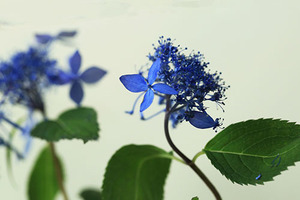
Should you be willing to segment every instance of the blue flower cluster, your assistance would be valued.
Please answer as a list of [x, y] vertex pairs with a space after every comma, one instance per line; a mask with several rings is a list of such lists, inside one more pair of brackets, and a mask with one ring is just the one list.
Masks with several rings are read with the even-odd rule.
[[[52, 86], [58, 86], [67, 84], [71, 84], [70, 97], [78, 106], [80, 105], [84, 95], [82, 84], [82, 82], [90, 84], [95, 83], [101, 79], [106, 73], [106, 71], [94, 66], [89, 68], [82, 73], [79, 73], [82, 58], [78, 50], [69, 58], [69, 66], [70, 70], [64, 70], [59, 67], [56, 60], [49, 57], [49, 50], [53, 42], [59, 40], [64, 40], [69, 39], [76, 35], [76, 31], [63, 31], [54, 36], [47, 34], [36, 34], [37, 45], [29, 47], [28, 50], [15, 53], [10, 60], [0, 62], [0, 92], [2, 96], [0, 100], [0, 122], [4, 122], [21, 131], [27, 140], [26, 149], [25, 151], [28, 151], [30, 140], [30, 130], [34, 125], [32, 117], [32, 113], [35, 111], [40, 111], [45, 118], [46, 114], [43, 97], [45, 90]], [[19, 104], [24, 106], [30, 111], [25, 126], [21, 126], [8, 118], [3, 111], [3, 105], [8, 103], [14, 105]], [[12, 148], [0, 135], [0, 145]]]
[[207, 107], [204, 106], [204, 102], [209, 101], [215, 102], [220, 106], [224, 105], [224, 101], [226, 98], [224, 94], [229, 87], [225, 85], [224, 81], [220, 77], [221, 73], [216, 72], [212, 73], [207, 69], [208, 63], [203, 61], [203, 55], [198, 52], [187, 55], [183, 54], [186, 49], [183, 49], [179, 46], [174, 46], [172, 40], [161, 37], [158, 42], [160, 44], [154, 48], [155, 52], [148, 55], [149, 60], [153, 62], [153, 63], [148, 72], [148, 79], [141, 76], [147, 72], [141, 72], [138, 74], [124, 75], [120, 77], [120, 80], [127, 89], [132, 92], [144, 92], [145, 94], [144, 99], [141, 105], [140, 112], [145, 111], [151, 104], [154, 98], [154, 94], [160, 97], [159, 104], [165, 104], [167, 98], [171, 97], [171, 105], [172, 105], [170, 118], [174, 128], [180, 122], [185, 120], [190, 122], [194, 126], [201, 129], [208, 128], [212, 128], [214, 129], [220, 126], [220, 119], [218, 118], [214, 120], [207, 112]]
[[44, 113], [44, 105], [41, 93], [43, 88], [49, 86], [49, 82], [47, 74], [54, 70], [56, 65], [56, 61], [49, 58], [46, 51], [42, 51], [34, 47], [30, 47], [27, 51], [23, 52], [19, 52], [12, 56], [11, 61], [1, 62], [0, 65], [0, 91], [4, 94], [4, 98], [8, 98], [11, 104], [21, 104], [33, 110], [38, 110]]

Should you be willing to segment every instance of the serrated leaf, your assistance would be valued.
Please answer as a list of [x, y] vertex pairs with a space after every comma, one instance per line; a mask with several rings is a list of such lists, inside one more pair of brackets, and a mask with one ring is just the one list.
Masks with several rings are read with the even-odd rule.
[[233, 182], [241, 184], [262, 184], [264, 182], [273, 180], [274, 176], [279, 175], [282, 171], [287, 170], [288, 166], [294, 165], [295, 162], [300, 160], [300, 125], [282, 120], [264, 119], [260, 119], [256, 120], [251, 120], [230, 125], [208, 142], [204, 150], [206, 154], [216, 168], [224, 175]]
[[[57, 182], [53, 159], [49, 145], [48, 144], [41, 152], [36, 161], [30, 176], [28, 184], [28, 196], [29, 200], [54, 200], [57, 193], [58, 193], [59, 189], [58, 182]], [[60, 167], [62, 167], [61, 160], [60, 162]]]
[[99, 136], [98, 134], [99, 130], [99, 126], [97, 120], [97, 114], [92, 108], [80, 107], [78, 108], [69, 110], [64, 112], [59, 116], [57, 120], [50, 120], [44, 121], [36, 125], [36, 127], [32, 130], [31, 135], [49, 141], [57, 141], [61, 139], [81, 139], [85, 142], [92, 140], [97, 140]]
[[80, 197], [81, 196], [83, 200], [101, 200], [101, 195], [100, 190], [96, 189], [87, 188], [89, 189], [85, 189], [80, 193]]
[[104, 178], [102, 189], [102, 198], [106, 200], [163, 200], [163, 187], [170, 168], [171, 160], [171, 155], [163, 150], [151, 145], [129, 145], [121, 148], [113, 155], [108, 164]]

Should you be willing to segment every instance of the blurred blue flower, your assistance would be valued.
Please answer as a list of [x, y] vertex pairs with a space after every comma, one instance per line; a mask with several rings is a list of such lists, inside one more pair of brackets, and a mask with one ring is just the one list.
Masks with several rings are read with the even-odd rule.
[[53, 36], [48, 34], [36, 34], [35, 37], [38, 43], [43, 44], [48, 44], [56, 40], [63, 40], [74, 37], [77, 33], [77, 31], [62, 31], [57, 34], [58, 35]]
[[152, 65], [149, 70], [147, 79], [145, 79], [142, 75], [138, 74], [124, 75], [119, 78], [122, 83], [126, 88], [127, 89], [132, 92], [143, 92], [145, 93], [144, 98], [141, 104], [140, 108], [140, 112], [142, 112], [146, 110], [152, 103], [154, 98], [154, 92], [158, 92], [164, 94], [177, 94], [177, 91], [175, 90], [171, 87], [166, 84], [162, 83], [153, 84], [155, 81], [157, 76], [160, 69], [161, 62], [158, 58]]
[[70, 91], [70, 98], [79, 105], [80, 105], [84, 95], [83, 90], [81, 83], [82, 82], [89, 84], [91, 84], [95, 83], [101, 79], [107, 72], [106, 71], [95, 66], [89, 68], [80, 74], [79, 70], [81, 66], [81, 56], [78, 50], [73, 55], [69, 60], [69, 64], [71, 69], [71, 73], [69, 75], [72, 83]]
[[11, 61], [1, 62], [0, 65], [0, 91], [9, 99], [12, 104], [20, 104], [24, 105], [29, 108], [34, 110], [38, 110], [44, 113], [44, 105], [42, 97], [42, 89], [47, 87], [51, 84], [48, 80], [47, 74], [54, 70], [56, 66], [56, 61], [48, 58], [47, 51], [42, 51], [34, 47], [30, 47], [27, 51], [19, 52], [12, 56]]
[[56, 70], [50, 77], [52, 83], [61, 85], [69, 83], [71, 83], [70, 96], [71, 99], [79, 106], [83, 98], [84, 94], [82, 86], [82, 82], [89, 84], [91, 84], [95, 83], [101, 79], [107, 72], [106, 71], [95, 66], [89, 68], [84, 71], [85, 72], [79, 73], [79, 72], [81, 65], [81, 56], [78, 50], [70, 57], [69, 62], [70, 70], [69, 72], [65, 72], [61, 70]]

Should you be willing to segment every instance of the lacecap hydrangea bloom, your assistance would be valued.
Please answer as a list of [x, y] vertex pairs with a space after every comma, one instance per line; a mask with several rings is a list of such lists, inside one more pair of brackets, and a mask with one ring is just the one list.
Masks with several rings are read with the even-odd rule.
[[[69, 58], [69, 70], [64, 70], [58, 66], [58, 62], [49, 55], [51, 45], [56, 41], [67, 41], [76, 35], [76, 31], [63, 31], [54, 36], [47, 34], [36, 34], [37, 45], [31, 46], [26, 51], [19, 51], [12, 56], [9, 60], [0, 62], [0, 92], [2, 96], [0, 98], [0, 124], [5, 123], [9, 125], [14, 129], [21, 131], [27, 142], [25, 149], [25, 153], [28, 151], [31, 139], [30, 132], [35, 123], [33, 117], [33, 112], [40, 111], [46, 120], [46, 113], [43, 95], [51, 86], [59, 86], [67, 84], [71, 84], [70, 97], [77, 105], [80, 105], [84, 95], [82, 84], [82, 82], [90, 84], [95, 83], [101, 79], [106, 73], [106, 71], [94, 66], [87, 69], [81, 73], [79, 73], [81, 65], [81, 56], [78, 50]], [[19, 105], [23, 105], [28, 111], [27, 119], [22, 126], [9, 119], [3, 108], [4, 104]], [[0, 136], [0, 146], [6, 146], [7, 148], [14, 149], [7, 141]]]
[[[186, 55], [183, 53], [187, 50], [174, 45], [171, 39], [165, 39], [162, 37], [158, 40], [159, 45], [154, 48], [154, 53], [148, 55], [149, 60], [153, 62], [150, 68], [137, 74], [124, 75], [120, 77], [120, 81], [129, 91], [137, 93], [140, 92], [145, 95], [141, 104], [140, 109], [141, 115], [152, 103], [155, 95], [159, 97], [159, 104], [165, 104], [167, 98], [170, 99], [172, 105], [170, 119], [174, 128], [180, 122], [187, 121], [194, 126], [201, 129], [210, 128], [215, 129], [221, 125], [220, 118], [213, 119], [207, 112], [207, 108], [204, 104], [208, 101], [216, 102], [220, 106], [224, 105], [224, 101], [226, 98], [224, 93], [228, 88], [220, 76], [222, 74], [217, 72], [212, 73], [207, 69], [209, 63], [203, 61], [203, 55], [199, 52]], [[137, 101], [136, 100], [133, 109], [133, 110], [128, 113], [132, 114]], [[147, 79], [143, 74], [148, 74]]]
[[56, 68], [56, 61], [48, 57], [47, 51], [41, 51], [37, 48], [31, 46], [27, 51], [23, 51], [19, 52], [12, 56], [11, 61], [0, 62], [0, 90], [4, 95], [4, 97], [9, 99], [10, 103], [15, 104], [21, 104], [33, 110], [38, 110], [44, 113], [44, 104], [42, 98], [42, 89], [48, 87], [50, 83], [46, 75]]
[[[0, 62], [0, 92], [2, 93], [0, 111], [0, 122], [5, 123], [20, 131], [25, 138], [26, 142], [24, 150], [24, 155], [28, 152], [31, 142], [30, 131], [34, 124], [34, 120], [32, 118], [33, 111], [40, 111], [44, 116], [45, 108], [43, 98], [43, 90], [51, 85], [48, 78], [49, 73], [56, 68], [56, 61], [48, 57], [48, 52], [37, 47], [30, 47], [25, 51], [20, 51], [16, 53], [7, 61]], [[24, 125], [21, 125], [10, 120], [4, 112], [3, 106], [6, 104], [17, 105], [17, 104], [22, 105], [27, 109], [29, 113]], [[17, 152], [14, 147], [7, 142], [2, 137], [2, 141], [0, 144]], [[17, 153], [18, 157], [21, 158], [20, 153]]]

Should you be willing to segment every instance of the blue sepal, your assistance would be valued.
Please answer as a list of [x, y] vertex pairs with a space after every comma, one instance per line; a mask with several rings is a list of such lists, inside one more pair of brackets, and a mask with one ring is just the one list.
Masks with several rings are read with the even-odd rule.
[[77, 31], [61, 31], [57, 36], [57, 38], [68, 37], [74, 37], [77, 33]]
[[36, 34], [35, 36], [38, 43], [45, 44], [46, 44], [52, 40], [54, 39], [51, 35], [45, 34]]
[[80, 75], [81, 80], [85, 82], [86, 83], [94, 83], [98, 81], [107, 73], [106, 71], [101, 69], [97, 67], [91, 67], [89, 68]]
[[149, 70], [148, 75], [148, 82], [151, 86], [153, 84], [156, 79], [157, 75], [160, 69], [161, 61], [159, 58], [154, 62], [153, 63]]
[[140, 108], [140, 112], [142, 112], [146, 110], [152, 103], [154, 98], [154, 92], [151, 89], [147, 90], [147, 91], [144, 96], [143, 102], [141, 104]]
[[80, 104], [83, 98], [83, 89], [80, 83], [81, 82], [75, 81], [74, 81], [71, 87], [70, 93], [70, 97], [77, 105], [81, 105]]
[[214, 128], [216, 126], [217, 122], [211, 118], [208, 114], [204, 112], [192, 111], [191, 114], [194, 115], [193, 117], [189, 119], [189, 122], [194, 126], [197, 128], [203, 129], [210, 128]]
[[71, 57], [69, 60], [69, 64], [73, 73], [76, 74], [78, 74], [79, 68], [80, 70], [81, 62], [81, 54], [80, 56], [78, 49]]
[[162, 83], [157, 83], [159, 84], [156, 84], [152, 86], [155, 91], [165, 94], [178, 94], [178, 92], [174, 89], [171, 87], [167, 85]]
[[146, 91], [148, 88], [148, 86], [145, 80], [141, 75], [137, 74], [132, 74], [130, 75], [124, 75], [120, 77], [120, 80], [122, 83], [126, 88], [127, 89], [132, 92], [139, 92]]

